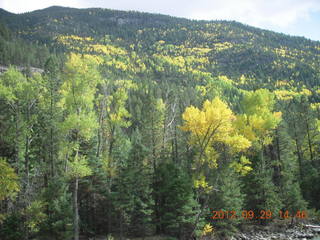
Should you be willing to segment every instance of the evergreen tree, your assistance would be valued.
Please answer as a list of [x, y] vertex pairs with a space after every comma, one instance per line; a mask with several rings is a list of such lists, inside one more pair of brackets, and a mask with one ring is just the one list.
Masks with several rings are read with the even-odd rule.
[[[117, 137], [119, 144], [115, 144], [114, 154], [114, 158], [121, 160], [118, 169], [119, 173], [117, 175], [114, 183], [116, 191], [114, 193], [114, 205], [118, 215], [119, 229], [121, 237], [125, 235], [138, 236], [145, 236], [153, 232], [152, 227], [152, 222], [153, 204], [151, 184], [152, 180], [150, 170], [145, 167], [145, 159], [147, 151], [145, 147], [142, 144], [141, 135], [137, 129], [132, 135], [132, 148], [129, 147], [131, 144], [127, 144], [129, 151], [125, 151], [125, 145], [123, 142], [119, 142], [120, 136]], [[125, 141], [124, 136], [122, 136], [123, 140]], [[121, 152], [116, 152], [121, 149]]]
[[279, 126], [276, 131], [276, 135], [274, 141], [274, 145], [276, 145], [277, 153], [276, 151], [277, 161], [274, 161], [274, 180], [275, 182], [279, 181], [280, 187], [280, 193], [282, 200], [284, 209], [289, 211], [291, 216], [294, 216], [297, 211], [305, 210], [307, 206], [305, 201], [302, 196], [300, 185], [298, 180], [299, 178], [299, 167], [296, 155], [294, 155], [294, 141], [287, 132], [288, 131], [286, 123], [283, 121]]
[[[242, 191], [243, 185], [240, 178], [241, 176], [232, 168], [227, 164], [219, 168], [219, 171], [214, 172], [219, 175], [217, 178], [217, 182], [218, 190], [212, 193], [209, 202], [209, 206], [212, 211], [224, 212], [223, 218], [219, 215], [221, 219], [217, 218], [212, 220], [213, 225], [217, 227], [217, 233], [224, 236], [229, 236], [237, 231], [237, 226], [242, 222], [242, 218], [233, 218], [233, 214], [240, 215], [244, 209], [245, 205], [245, 195]], [[212, 212], [210, 216], [211, 218], [215, 215]]]
[[[181, 239], [186, 238], [190, 236], [197, 217], [199, 213], [199, 206], [194, 197], [191, 179], [185, 173], [172, 163], [161, 163], [157, 169], [156, 176], [157, 182], [155, 182], [154, 189], [156, 198], [159, 199], [156, 206], [159, 214], [155, 220], [161, 232], [178, 237]], [[196, 226], [197, 229], [200, 226]]]

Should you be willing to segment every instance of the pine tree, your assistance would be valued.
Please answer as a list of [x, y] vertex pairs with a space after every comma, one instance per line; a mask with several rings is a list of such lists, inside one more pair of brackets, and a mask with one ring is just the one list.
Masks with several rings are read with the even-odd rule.
[[[191, 180], [185, 173], [172, 163], [161, 163], [157, 169], [156, 176], [157, 182], [155, 182], [154, 189], [156, 198], [159, 199], [156, 206], [158, 213], [156, 221], [159, 226], [160, 231], [169, 235], [178, 237], [182, 239], [191, 236], [193, 229], [195, 223], [200, 225], [200, 221], [197, 222], [196, 219], [199, 213], [199, 205], [195, 200], [192, 188], [193, 185]], [[196, 226], [197, 229], [200, 226]]]
[[[217, 178], [217, 185], [219, 189], [210, 195], [209, 206], [212, 211], [225, 211], [224, 219], [216, 219], [212, 220], [213, 225], [217, 227], [217, 233], [225, 236], [229, 236], [237, 231], [237, 227], [241, 222], [242, 218], [232, 218], [231, 219], [232, 215], [231, 211], [234, 211], [235, 214], [240, 215], [245, 205], [245, 195], [243, 192], [243, 185], [241, 181], [241, 176], [235, 170], [227, 164], [225, 166], [219, 167], [219, 171], [215, 171], [215, 174], [219, 175]], [[213, 215], [211, 213], [211, 218]]]
[[288, 210], [291, 216], [293, 215], [299, 210], [301, 211], [306, 209], [307, 205], [305, 201], [302, 196], [300, 185], [298, 180], [299, 178], [299, 166], [297, 158], [294, 154], [294, 141], [287, 132], [288, 128], [287, 124], [283, 121], [278, 127], [274, 141], [274, 145], [276, 145], [277, 152], [276, 153], [277, 159], [275, 166], [275, 172], [278, 172], [275, 177], [279, 177], [280, 193], [282, 199], [283, 205], [284, 210]]
[[45, 190], [41, 195], [42, 199], [47, 202], [48, 212], [48, 217], [46, 221], [42, 224], [41, 234], [54, 236], [57, 239], [68, 239], [72, 238], [73, 234], [73, 228], [72, 230], [73, 222], [73, 211], [71, 202], [72, 198], [72, 194], [68, 190], [68, 184], [66, 183], [64, 178], [59, 177], [51, 180]]

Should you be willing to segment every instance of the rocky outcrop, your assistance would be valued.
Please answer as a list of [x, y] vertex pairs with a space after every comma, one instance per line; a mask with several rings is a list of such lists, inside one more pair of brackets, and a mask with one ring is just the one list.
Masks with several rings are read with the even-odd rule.
[[[40, 73], [40, 74], [44, 72], [44, 70], [39, 68], [31, 67], [25, 67], [19, 66], [15, 66], [16, 69], [22, 72]], [[9, 67], [1, 65], [0, 66], [0, 74], [1, 74], [8, 70]]]
[[319, 226], [311, 227], [307, 225], [303, 225], [301, 226], [297, 226], [278, 232], [273, 232], [268, 229], [252, 230], [248, 232], [242, 232], [232, 237], [231, 236], [231, 240], [303, 240], [312, 239], [320, 234], [320, 228]]

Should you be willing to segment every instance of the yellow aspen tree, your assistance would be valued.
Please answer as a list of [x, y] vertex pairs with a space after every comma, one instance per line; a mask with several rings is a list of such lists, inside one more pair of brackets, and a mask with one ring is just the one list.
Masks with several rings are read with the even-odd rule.
[[65, 66], [64, 75], [63, 74], [64, 82], [60, 89], [61, 95], [62, 97], [60, 103], [59, 103], [64, 111], [65, 118], [61, 126], [62, 133], [65, 135], [64, 146], [62, 149], [62, 154], [66, 162], [66, 173], [74, 182], [73, 200], [74, 210], [74, 239], [79, 240], [79, 214], [78, 197], [79, 179], [91, 175], [92, 172], [87, 163], [86, 156], [81, 148], [81, 144], [88, 142], [92, 139], [98, 126], [95, 114], [93, 110], [94, 104], [94, 99], [97, 85], [101, 80], [99, 72], [97, 70], [97, 63], [94, 59], [76, 54], [70, 54]]
[[250, 140], [255, 148], [261, 150], [261, 160], [262, 168], [264, 168], [263, 151], [263, 147], [271, 143], [272, 139], [272, 131], [277, 127], [281, 120], [281, 112], [274, 112], [273, 110], [275, 102], [275, 98], [274, 94], [270, 92], [266, 89], [260, 89], [253, 92], [246, 92], [243, 99], [242, 104], [244, 114], [237, 116], [236, 125], [239, 130], [246, 138]]
[[[232, 153], [237, 153], [245, 150], [251, 146], [250, 141], [238, 132], [237, 128], [234, 127], [234, 123], [236, 118], [231, 109], [222, 101], [217, 97], [211, 101], [207, 100], [203, 103], [202, 109], [193, 106], [187, 107], [182, 117], [185, 122], [181, 128], [183, 131], [187, 131], [191, 133], [190, 138], [190, 144], [197, 149], [197, 154], [195, 163], [195, 167], [200, 173], [206, 165], [210, 168], [217, 168], [217, 160], [219, 156], [219, 149], [214, 146], [218, 143], [226, 144]], [[205, 179], [202, 175], [195, 183], [196, 186], [208, 187], [208, 185], [205, 181]]]

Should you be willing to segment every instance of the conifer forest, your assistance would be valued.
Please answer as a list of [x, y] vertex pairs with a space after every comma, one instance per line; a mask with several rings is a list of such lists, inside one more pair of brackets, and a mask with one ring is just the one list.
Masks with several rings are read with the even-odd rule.
[[320, 42], [252, 27], [233, 21], [202, 21], [131, 11], [120, 11], [96, 8], [81, 9], [54, 7], [16, 15], [0, 8], [0, 240], [159, 239], [169, 240], [210, 239], [230, 239], [247, 226], [270, 226], [276, 224], [320, 224]]

